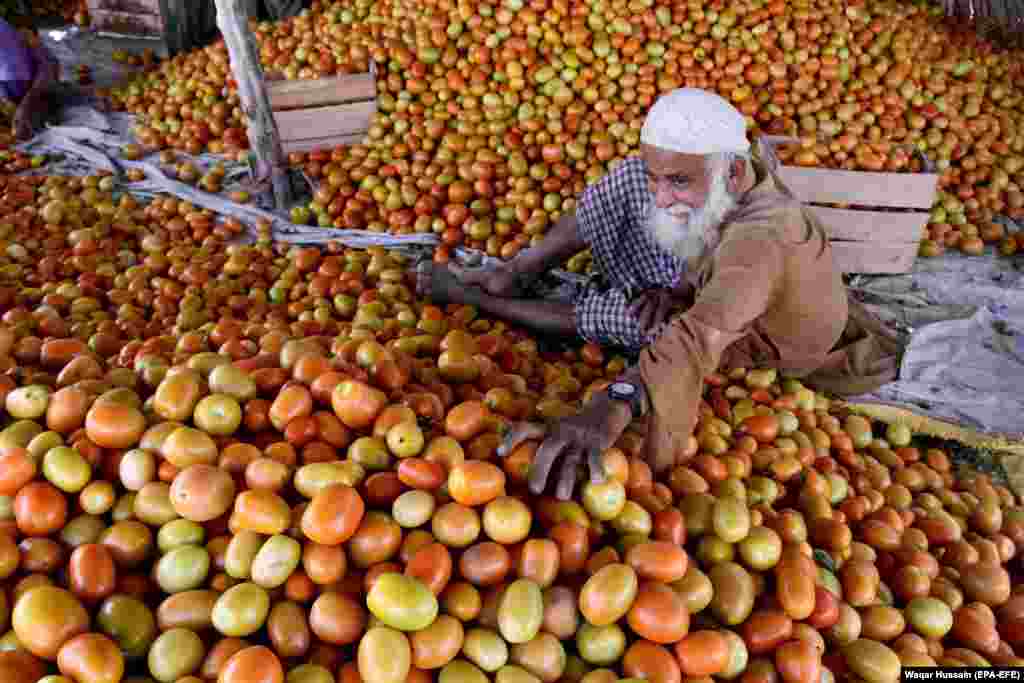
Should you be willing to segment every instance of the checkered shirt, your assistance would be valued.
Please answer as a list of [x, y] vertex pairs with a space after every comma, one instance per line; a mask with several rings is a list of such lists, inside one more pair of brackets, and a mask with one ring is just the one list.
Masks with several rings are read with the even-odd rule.
[[576, 324], [579, 334], [589, 341], [602, 345], [619, 347], [628, 352], [637, 352], [650, 343], [656, 335], [640, 329], [635, 318], [629, 311], [629, 303], [644, 290], [676, 288], [687, 270], [685, 262], [658, 246], [644, 227], [651, 199], [644, 162], [636, 156], [625, 160], [599, 181], [586, 189], [580, 199], [576, 212], [579, 236], [591, 249], [595, 273], [579, 293], [575, 301]]

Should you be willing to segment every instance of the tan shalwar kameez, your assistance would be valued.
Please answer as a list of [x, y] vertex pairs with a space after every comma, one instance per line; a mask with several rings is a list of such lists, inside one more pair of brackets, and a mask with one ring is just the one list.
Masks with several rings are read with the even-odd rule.
[[849, 298], [824, 232], [817, 220], [757, 166], [758, 181], [722, 226], [720, 241], [712, 254], [697, 265], [697, 293], [693, 306], [672, 320], [654, 343], [641, 352], [639, 368], [652, 405], [647, 438], [652, 463], [670, 464], [696, 426], [703, 378], [721, 367], [774, 367], [816, 389], [843, 396], [866, 393], [897, 378], [902, 342]]

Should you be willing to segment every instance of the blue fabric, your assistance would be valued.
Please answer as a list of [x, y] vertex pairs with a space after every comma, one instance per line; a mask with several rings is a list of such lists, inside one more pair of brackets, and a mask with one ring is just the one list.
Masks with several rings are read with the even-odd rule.
[[15, 102], [24, 97], [31, 85], [31, 81], [0, 81], [0, 98], [10, 100]]
[[35, 76], [37, 64], [30, 49], [19, 32], [5, 21], [0, 20], [0, 94], [9, 99], [18, 100], [22, 98], [28, 90]]

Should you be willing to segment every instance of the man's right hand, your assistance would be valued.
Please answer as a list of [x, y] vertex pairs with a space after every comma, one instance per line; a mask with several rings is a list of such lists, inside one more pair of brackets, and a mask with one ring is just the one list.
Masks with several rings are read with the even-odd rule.
[[475, 267], [464, 267], [450, 262], [449, 269], [461, 283], [467, 286], [477, 286], [492, 296], [508, 298], [521, 296], [525, 293], [522, 286], [523, 276], [515, 267], [508, 263], [491, 264]]

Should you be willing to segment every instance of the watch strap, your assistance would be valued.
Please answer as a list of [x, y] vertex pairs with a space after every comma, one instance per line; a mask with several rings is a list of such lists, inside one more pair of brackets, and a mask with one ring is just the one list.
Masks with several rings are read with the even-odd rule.
[[[627, 402], [630, 406], [632, 415], [635, 420], [644, 417], [644, 403], [641, 388], [632, 383], [622, 382], [618, 382], [609, 387], [609, 395], [612, 399]], [[614, 385], [615, 384], [627, 384], [635, 390], [627, 395], [614, 391]]]

